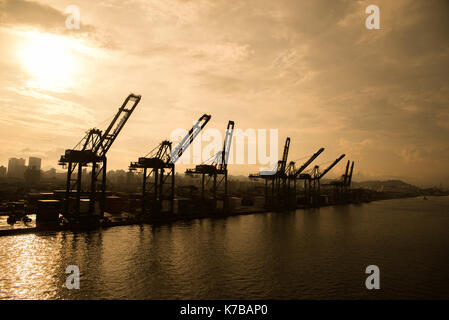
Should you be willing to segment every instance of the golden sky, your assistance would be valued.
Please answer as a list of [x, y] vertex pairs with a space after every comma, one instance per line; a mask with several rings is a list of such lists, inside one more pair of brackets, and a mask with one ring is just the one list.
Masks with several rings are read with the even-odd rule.
[[[65, 149], [74, 147], [86, 130], [111, 117], [130, 91], [142, 95], [142, 101], [108, 154], [109, 169], [126, 169], [129, 163], [144, 155], [177, 128], [189, 128], [202, 113], [212, 114], [208, 127], [224, 130], [228, 120], [234, 120], [238, 129], [279, 129], [279, 154], [286, 136], [291, 136], [290, 159], [304, 158], [322, 147], [327, 148], [317, 162], [328, 162], [343, 153], [356, 162], [355, 180], [396, 178], [422, 185], [449, 184], [449, 1], [392, 0], [388, 1], [261, 0], [245, 1], [213, 0], [101, 0], [52, 0], [44, 1], [0, 0], [0, 165], [6, 165], [9, 157], [42, 156], [44, 168], [57, 167], [57, 160]], [[380, 30], [367, 30], [365, 9], [370, 3], [380, 7]], [[80, 8], [81, 25], [79, 30], [67, 30], [65, 9], [71, 4]], [[247, 174], [260, 166], [230, 165], [231, 175]], [[344, 161], [328, 176], [335, 177], [344, 170]]]

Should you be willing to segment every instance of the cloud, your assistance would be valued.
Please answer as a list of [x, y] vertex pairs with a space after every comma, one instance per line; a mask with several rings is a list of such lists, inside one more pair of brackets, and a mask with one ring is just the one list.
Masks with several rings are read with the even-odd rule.
[[361, 141], [350, 141], [343, 138], [341, 139], [340, 139], [338, 145], [339, 143], [340, 148], [352, 156], [359, 156], [366, 151], [366, 148], [372, 147], [374, 143], [373, 139], [368, 138]]
[[[143, 101], [115, 148], [137, 154], [167, 136], [173, 128], [182, 127], [205, 112], [213, 114], [213, 125], [219, 126], [231, 117], [239, 128], [278, 128], [281, 141], [286, 135], [292, 138], [292, 158], [300, 157], [322, 146], [332, 160], [336, 154], [346, 153], [366, 173], [385, 175], [390, 172], [403, 176], [421, 174], [423, 180], [429, 180], [447, 170], [449, 123], [448, 107], [449, 79], [446, 74], [449, 67], [449, 14], [448, 1], [378, 0], [381, 17], [381, 30], [366, 30], [365, 25], [365, 7], [370, 3], [365, 1], [289, 0], [270, 1], [266, 0], [232, 2], [227, 0], [206, 1], [156, 0], [104, 0], [99, 3], [85, 0], [78, 0], [84, 21], [94, 23], [96, 29], [88, 35], [105, 44], [100, 47], [118, 49], [88, 60], [86, 69], [80, 68], [79, 87], [60, 98], [69, 101], [68, 105], [36, 96], [43, 106], [38, 113], [28, 91], [15, 92], [25, 98], [2, 94], [1, 103], [11, 109], [3, 118], [23, 127], [42, 118], [42, 128], [57, 128], [57, 117], [63, 117], [72, 129], [89, 128], [86, 119], [101, 118], [112, 111], [108, 108], [130, 89], [143, 95]], [[1, 1], [1, 25], [18, 26], [33, 26], [47, 32], [70, 34], [64, 29], [65, 16], [57, 0], [48, 0], [44, 4], [24, 0]], [[15, 86], [20, 80], [10, 65], [11, 57], [6, 57], [1, 62], [3, 88]], [[111, 167], [126, 160], [111, 157]], [[61, 138], [60, 145], [71, 145]], [[99, 30], [106, 30], [107, 34], [101, 35]], [[52, 103], [60, 108], [49, 108]]]
[[92, 111], [80, 104], [68, 101], [66, 99], [60, 98], [28, 88], [20, 87], [22, 88], [10, 88], [10, 92], [14, 93], [15, 100], [21, 100], [22, 104], [19, 105], [12, 101], [6, 101], [1, 105], [9, 110], [9, 114], [4, 114], [0, 116], [0, 122], [6, 123], [20, 127], [34, 127], [43, 129], [49, 132], [58, 130], [67, 132], [69, 130], [82, 130], [89, 125], [95, 124], [92, 115]]
[[402, 148], [400, 152], [400, 156], [403, 158], [406, 163], [417, 162], [421, 162], [424, 160], [424, 156], [421, 150], [413, 146], [409, 146]]
[[34, 1], [18, 0], [0, 0], [0, 6], [1, 10], [0, 15], [0, 25], [8, 27], [30, 27], [37, 28], [44, 32], [71, 34], [90, 34], [94, 29], [92, 25], [81, 24], [79, 30], [67, 30], [65, 21], [66, 21], [68, 15], [46, 4], [42, 4]]

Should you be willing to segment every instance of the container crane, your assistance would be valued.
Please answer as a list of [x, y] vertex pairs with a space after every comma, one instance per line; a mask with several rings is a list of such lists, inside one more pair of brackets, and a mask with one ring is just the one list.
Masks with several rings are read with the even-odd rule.
[[[154, 213], [158, 213], [164, 211], [163, 204], [163, 200], [168, 200], [170, 205], [169, 212], [173, 213], [175, 175], [175, 164], [187, 149], [211, 118], [211, 115], [203, 114], [186, 135], [176, 147], [172, 149], [172, 143], [166, 140], [144, 157], [140, 157], [137, 162], [132, 162], [129, 167], [130, 171], [139, 170], [143, 170], [142, 193], [142, 213], [143, 215], [150, 211]], [[168, 196], [164, 194], [164, 186], [170, 178], [170, 187]]]
[[[282, 206], [283, 191], [286, 191], [287, 187], [287, 179], [288, 177], [286, 167], [287, 169], [287, 161], [290, 144], [290, 137], [287, 137], [284, 146], [282, 157], [273, 169], [268, 171], [261, 171], [257, 174], [250, 174], [249, 178], [253, 179], [257, 179], [262, 178], [265, 180], [265, 206], [270, 207], [281, 208]], [[271, 186], [268, 185], [268, 180], [272, 181], [270, 182]]]
[[345, 173], [342, 175], [340, 179], [332, 182], [330, 184], [345, 191], [347, 191], [347, 190], [350, 186], [352, 175], [354, 164], [354, 160], [353, 162], [352, 160], [352, 165], [350, 167], [351, 161], [349, 160], [348, 159], [346, 166]]
[[351, 166], [350, 167], [351, 162], [352, 161], [348, 160], [346, 165], [345, 172], [341, 177], [340, 179], [331, 182], [328, 184], [332, 187], [333, 193], [334, 201], [339, 202], [345, 203], [349, 201], [350, 197], [350, 193], [349, 192], [353, 169], [354, 165], [354, 161], [353, 161]]
[[[64, 216], [72, 220], [79, 220], [81, 216], [86, 217], [92, 217], [95, 212], [97, 216], [102, 217], [104, 212], [104, 207], [106, 183], [106, 170], [107, 160], [106, 155], [108, 151], [138, 104], [142, 96], [131, 93], [119, 108], [113, 119], [105, 131], [95, 128], [89, 130], [84, 138], [79, 142], [75, 148], [66, 150], [59, 160], [59, 164], [68, 169], [67, 173], [65, 203], [63, 212]], [[82, 175], [83, 167], [92, 166], [91, 174], [90, 189], [84, 194], [88, 196], [88, 200], [83, 202], [83, 207], [80, 205], [82, 193]], [[97, 196], [97, 188], [101, 193], [99, 199]], [[95, 207], [98, 200], [99, 206], [98, 211]], [[76, 177], [71, 178], [75, 171], [77, 171]]]
[[[227, 168], [231, 145], [234, 128], [234, 121], [229, 120], [225, 134], [225, 137], [222, 150], [218, 152], [212, 159], [212, 164], [206, 164], [204, 163], [196, 166], [195, 169], [187, 169], [186, 172], [187, 175], [194, 175], [199, 174], [202, 176], [201, 189], [201, 196], [204, 197], [204, 192], [206, 184], [206, 175], [213, 179], [213, 198], [216, 199], [217, 197], [217, 191], [223, 181], [224, 181], [224, 194], [223, 196], [224, 200], [227, 196], [228, 188], [228, 172]], [[218, 175], [222, 175], [222, 179], [217, 179]]]
[[319, 167], [320, 166], [315, 166], [312, 173], [311, 179], [312, 179], [314, 194], [314, 204], [316, 205], [320, 196], [320, 180], [337, 164], [345, 157], [345, 154], [343, 154], [339, 157], [328, 166], [324, 171], [320, 172]]
[[295, 197], [296, 199], [296, 181], [297, 179], [304, 180], [304, 190], [306, 198], [307, 198], [307, 194], [310, 189], [310, 175], [304, 175], [302, 174], [305, 169], [325, 150], [324, 148], [320, 148], [317, 152], [312, 155], [302, 166], [297, 169], [294, 168], [295, 163], [294, 162], [290, 162], [290, 170], [287, 174], [289, 178], [289, 191], [290, 189], [290, 182], [293, 181], [294, 187], [293, 185]]

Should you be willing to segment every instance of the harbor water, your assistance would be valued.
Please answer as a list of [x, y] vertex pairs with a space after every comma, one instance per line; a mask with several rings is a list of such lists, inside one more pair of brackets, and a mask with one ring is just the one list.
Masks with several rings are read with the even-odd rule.
[[[449, 298], [449, 197], [418, 198], [387, 200], [355, 205], [337, 206], [286, 213], [269, 213], [211, 219], [199, 219], [160, 225], [125, 226], [87, 232], [52, 232], [0, 237], [0, 299], [388, 299]], [[365, 270], [371, 264], [380, 268], [380, 290], [367, 290], [365, 286], [366, 275]], [[65, 270], [70, 265], [78, 265], [81, 275], [79, 289], [67, 290]]]

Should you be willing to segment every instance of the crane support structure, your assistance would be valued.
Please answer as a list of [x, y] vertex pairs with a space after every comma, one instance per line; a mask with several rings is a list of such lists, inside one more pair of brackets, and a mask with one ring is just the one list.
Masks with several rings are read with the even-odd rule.
[[[201, 175], [201, 197], [204, 198], [205, 187], [212, 178], [213, 180], [212, 193], [213, 199], [217, 200], [217, 192], [224, 181], [224, 189], [221, 198], [225, 201], [228, 194], [228, 172], [227, 168], [234, 129], [234, 121], [230, 120], [227, 126], [222, 150], [218, 152], [213, 158], [211, 164], [204, 163], [196, 166], [195, 169], [186, 169], [186, 175]], [[219, 176], [222, 176], [220, 180]]]
[[[166, 140], [144, 157], [140, 157], [137, 162], [132, 162], [129, 167], [130, 171], [139, 170], [143, 172], [141, 208], [142, 216], [150, 213], [154, 215], [167, 211], [173, 214], [174, 204], [175, 165], [180, 158], [211, 118], [211, 116], [204, 114], [193, 126], [186, 135], [176, 147], [172, 149], [172, 143]], [[168, 202], [168, 208], [163, 205]], [[168, 183], [169, 188], [165, 188]]]
[[[113, 119], [105, 131], [95, 128], [89, 130], [84, 138], [79, 142], [75, 148], [66, 150], [59, 160], [59, 164], [67, 168], [66, 193], [63, 215], [70, 220], [79, 220], [80, 216], [93, 216], [102, 217], [104, 213], [104, 207], [106, 184], [106, 169], [107, 161], [106, 154], [140, 101], [142, 96], [130, 93], [119, 108]], [[87, 190], [83, 190], [82, 178], [83, 176], [83, 168], [91, 165], [91, 174], [90, 183]], [[89, 197], [83, 201], [83, 206], [81, 206], [81, 199], [83, 195]], [[100, 196], [96, 191], [99, 190]]]

